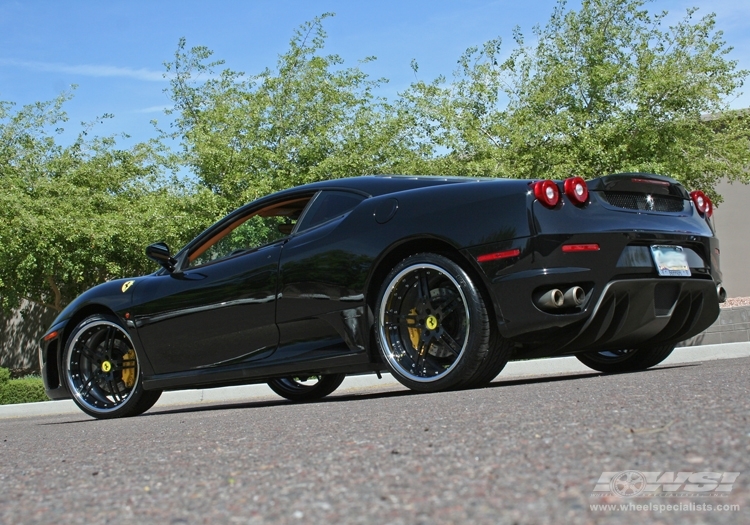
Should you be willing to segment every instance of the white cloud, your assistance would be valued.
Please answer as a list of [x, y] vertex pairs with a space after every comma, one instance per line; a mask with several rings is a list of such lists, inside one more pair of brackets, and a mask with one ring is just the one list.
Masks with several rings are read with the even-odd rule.
[[161, 105], [157, 106], [153, 106], [140, 109], [133, 111], [136, 113], [159, 113], [164, 111], [168, 109], [173, 109], [174, 105]]
[[151, 70], [145, 68], [137, 69], [122, 67], [103, 65], [69, 65], [61, 63], [52, 63], [32, 61], [27, 61], [11, 59], [0, 59], [0, 65], [19, 67], [39, 71], [53, 72], [96, 77], [127, 77], [145, 81], [154, 81], [161, 82], [169, 79], [164, 72]]

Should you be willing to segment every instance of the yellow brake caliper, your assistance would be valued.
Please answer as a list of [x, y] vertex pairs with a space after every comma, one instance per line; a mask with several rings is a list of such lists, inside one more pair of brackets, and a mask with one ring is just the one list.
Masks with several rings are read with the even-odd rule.
[[[136, 377], [135, 375], [136, 369], [135, 365], [136, 355], [134, 350], [130, 349], [122, 358], [123, 363], [122, 376], [122, 381], [126, 387], [131, 388], [134, 386]], [[125, 366], [129, 366], [126, 369]]]
[[[418, 348], [419, 341], [421, 334], [421, 330], [416, 323], [416, 321], [413, 321], [415, 327], [409, 327], [408, 330], [410, 339], [412, 343], [414, 349]], [[409, 313], [409, 315], [417, 315], [416, 309], [414, 307]]]

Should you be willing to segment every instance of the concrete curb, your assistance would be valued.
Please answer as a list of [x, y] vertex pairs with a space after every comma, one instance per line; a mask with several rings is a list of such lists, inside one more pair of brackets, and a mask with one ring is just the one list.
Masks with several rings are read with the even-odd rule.
[[[266, 399], [275, 400], [281, 399], [265, 384], [256, 384], [221, 388], [165, 392], [154, 407], [159, 408], [187, 405], [201, 405], [213, 403], [242, 402]], [[566, 374], [593, 373], [593, 371], [581, 363], [574, 357], [566, 357], [510, 362], [496, 379], [502, 380]], [[736, 358], [750, 357], [750, 341], [677, 348], [661, 366]], [[54, 401], [0, 406], [0, 419], [52, 415], [83, 414], [71, 400]], [[365, 389], [386, 387], [404, 389], [393, 377], [385, 373], [380, 381], [375, 374], [347, 377], [342, 385], [333, 395], [350, 394], [354, 391]]]
[[701, 346], [750, 341], [750, 306], [737, 306], [729, 308], [721, 308], [719, 316], [716, 321], [703, 332], [679, 344], [678, 346]]

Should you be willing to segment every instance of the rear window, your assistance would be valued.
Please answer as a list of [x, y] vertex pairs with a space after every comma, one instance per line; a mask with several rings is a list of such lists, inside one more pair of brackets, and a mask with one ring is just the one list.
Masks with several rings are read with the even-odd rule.
[[314, 227], [327, 221], [346, 214], [359, 204], [365, 198], [361, 195], [342, 191], [322, 191], [316, 198], [304, 215], [298, 228], [298, 231], [303, 231]]

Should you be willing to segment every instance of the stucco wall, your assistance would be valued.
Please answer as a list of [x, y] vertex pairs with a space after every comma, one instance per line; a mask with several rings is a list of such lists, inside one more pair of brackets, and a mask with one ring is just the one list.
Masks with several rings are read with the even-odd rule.
[[721, 254], [721, 267], [724, 279], [723, 283], [729, 297], [750, 297], [750, 185], [723, 182], [717, 186], [717, 191], [724, 198], [724, 202], [717, 207], [714, 214], [714, 222], [720, 242]]
[[39, 341], [44, 332], [55, 318], [55, 313], [48, 309], [27, 303], [22, 306], [20, 311], [15, 312], [11, 315], [6, 315], [0, 312], [0, 367], [12, 369], [31, 369], [35, 370], [39, 368], [38, 355]]

